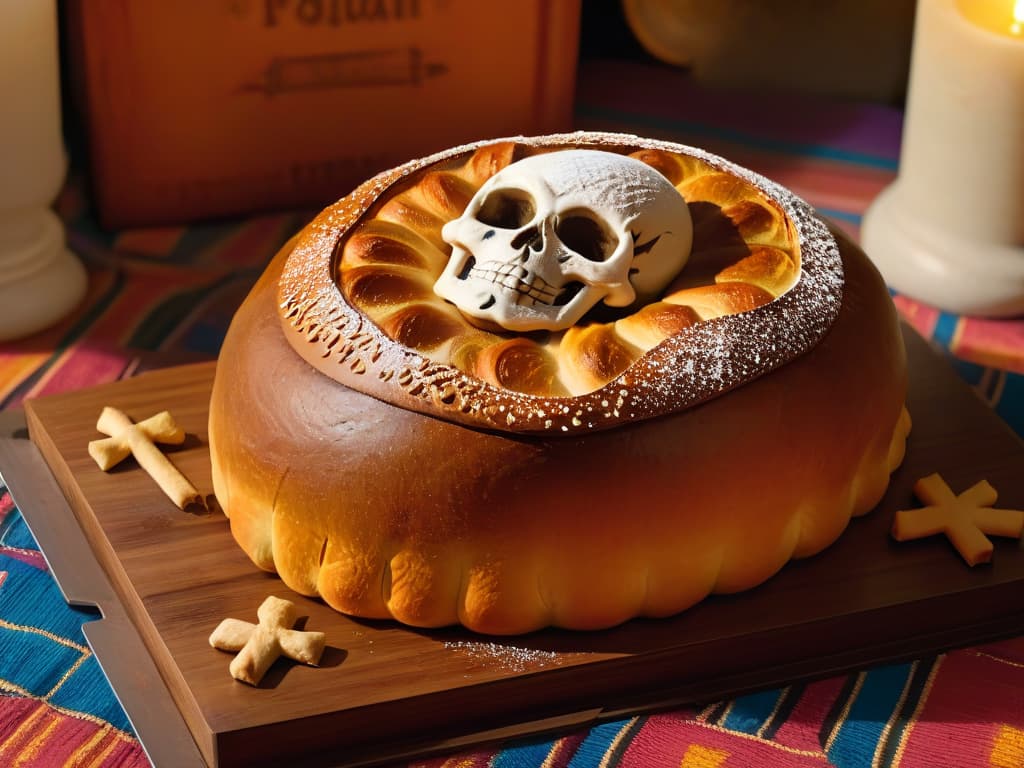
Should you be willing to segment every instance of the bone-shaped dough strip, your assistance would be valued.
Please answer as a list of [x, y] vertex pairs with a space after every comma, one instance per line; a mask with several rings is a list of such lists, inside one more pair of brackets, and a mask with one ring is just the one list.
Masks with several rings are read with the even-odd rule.
[[105, 472], [131, 454], [171, 500], [181, 509], [194, 504], [204, 505], [202, 497], [196, 489], [158, 448], [155, 443], [180, 444], [185, 440], [184, 430], [178, 427], [169, 413], [165, 411], [134, 425], [125, 413], [115, 408], [105, 407], [97, 422], [97, 429], [110, 437], [89, 442], [88, 452]]
[[995, 488], [986, 480], [980, 481], [958, 495], [954, 494], [945, 481], [937, 472], [917, 481], [913, 488], [915, 496], [928, 507], [897, 511], [891, 533], [898, 542], [943, 533], [970, 566], [991, 561], [994, 546], [986, 535], [1020, 538], [1024, 530], [1024, 512], [1017, 510], [994, 509], [990, 506], [999, 498]]
[[256, 686], [273, 663], [282, 654], [296, 661], [315, 666], [319, 663], [325, 646], [325, 633], [291, 629], [297, 618], [297, 610], [294, 603], [269, 595], [256, 611], [260, 622], [255, 624], [231, 618], [225, 619], [216, 627], [209, 639], [211, 646], [218, 649], [238, 653], [229, 666], [230, 674], [236, 679]]
[[111, 437], [89, 442], [88, 451], [103, 471], [107, 471], [132, 453], [127, 441], [121, 438], [119, 434], [125, 429], [125, 423], [138, 429], [152, 442], [173, 445], [181, 445], [185, 439], [184, 430], [177, 426], [169, 412], [163, 411], [133, 425], [125, 414], [118, 410], [105, 406], [97, 422], [97, 430]]

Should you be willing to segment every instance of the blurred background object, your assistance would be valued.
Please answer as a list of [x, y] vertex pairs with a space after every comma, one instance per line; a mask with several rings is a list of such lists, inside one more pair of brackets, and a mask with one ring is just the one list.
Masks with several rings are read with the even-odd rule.
[[873, 204], [865, 216], [861, 239], [891, 287], [935, 306], [957, 313], [988, 316], [1012, 316], [1024, 313], [1024, 0], [922, 0], [917, 18], [910, 83], [898, 177]]
[[467, 0], [215, 0], [67, 0], [69, 67], [88, 139], [92, 193], [102, 222], [107, 228], [171, 223], [284, 208], [318, 207], [337, 199], [380, 170], [449, 146], [498, 135], [546, 133], [570, 129], [580, 16], [580, 0], [529, 0], [500, 8]]
[[628, 24], [644, 48], [659, 60], [691, 70], [696, 81], [713, 87], [775, 88], [894, 103], [902, 98], [906, 82], [915, 4], [912, 0], [716, 0], [621, 0]]
[[0, 124], [0, 309], [0, 341], [19, 338], [52, 325], [79, 304], [86, 288], [86, 274], [80, 262], [67, 250], [64, 225], [50, 207], [64, 183], [67, 163], [62, 137], [56, 0], [1, 0], [0, 5], [0, 102], [3, 106], [3, 120]]

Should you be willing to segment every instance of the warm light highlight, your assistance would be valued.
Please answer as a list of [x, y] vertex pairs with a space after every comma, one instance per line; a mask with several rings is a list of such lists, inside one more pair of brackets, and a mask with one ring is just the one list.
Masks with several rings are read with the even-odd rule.
[[991, 32], [1016, 39], [1024, 39], [1024, 0], [955, 0], [956, 7], [965, 18], [972, 23]]

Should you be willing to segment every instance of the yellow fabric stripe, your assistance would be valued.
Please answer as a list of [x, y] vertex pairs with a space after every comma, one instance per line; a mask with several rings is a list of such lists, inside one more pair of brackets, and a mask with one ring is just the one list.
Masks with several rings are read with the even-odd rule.
[[85, 660], [91, 657], [91, 651], [87, 650], [76, 660], [76, 662], [68, 668], [54, 686], [44, 695], [43, 699], [48, 701], [77, 670]]
[[[65, 768], [76, 768], [90, 763], [95, 764], [102, 762], [97, 759], [86, 761], [90, 757], [95, 749], [110, 735], [111, 728], [107, 725], [106, 727], [98, 729], [90, 739], [76, 748], [74, 752], [70, 754], [64, 764]], [[116, 738], [109, 743], [112, 745], [117, 743]], [[109, 747], [103, 753], [109, 753]]]
[[727, 751], [695, 744], [691, 744], [687, 749], [680, 763], [680, 768], [720, 768], [731, 754]]
[[87, 646], [74, 642], [67, 638], [55, 634], [49, 631], [30, 626], [16, 625], [0, 618], [0, 628], [40, 635], [57, 643], [84, 653], [91, 652]]
[[4, 399], [49, 358], [50, 353], [27, 353], [14, 355], [6, 360], [0, 359], [0, 382], [4, 382], [6, 386], [0, 387], [0, 399]]
[[120, 734], [119, 738], [129, 742], [135, 742], [134, 736], [119, 729], [114, 729], [106, 720], [86, 712], [70, 709], [45, 701], [43, 697], [36, 695], [4, 679], [0, 679], [0, 690], [11, 692], [23, 698], [30, 699], [38, 702], [43, 706], [70, 717], [92, 723], [99, 726], [111, 727], [115, 733]]
[[1024, 760], [1024, 731], [1008, 725], [1002, 725], [995, 739], [990, 758], [990, 765], [994, 768], [1019, 768]]
[[[35, 730], [37, 722], [46, 714], [48, 708], [41, 701], [31, 715], [23, 720], [21, 724], [0, 743], [0, 756], [9, 758], [22, 752], [21, 745], [27, 736]], [[2, 760], [0, 764], [11, 764], [6, 760]]]
[[46, 714], [47, 723], [21, 748], [16, 760], [12, 763], [11, 768], [17, 768], [32, 763], [43, 754], [47, 744], [59, 725], [59, 721], [51, 710], [47, 709]]

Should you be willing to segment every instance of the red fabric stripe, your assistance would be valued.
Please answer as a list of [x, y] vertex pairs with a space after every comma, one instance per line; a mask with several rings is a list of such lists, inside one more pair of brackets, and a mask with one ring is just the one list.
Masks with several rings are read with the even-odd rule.
[[1024, 374], [1024, 357], [1020, 354], [1024, 347], [1024, 324], [1018, 320], [1010, 321], [987, 320], [980, 318], [964, 318], [960, 325], [958, 334], [951, 344], [951, 350], [957, 357], [986, 366], [997, 367]]
[[932, 338], [940, 315], [939, 311], [925, 304], [913, 300], [905, 296], [900, 295], [893, 298], [894, 302], [901, 316], [925, 338]]
[[1, 523], [14, 508], [13, 500], [8, 492], [3, 492], [0, 496], [0, 521]]
[[901, 768], [932, 768], [938, 765], [962, 766], [977, 765], [984, 759], [986, 765], [1024, 765], [1024, 667], [1003, 662], [970, 650], [951, 653], [943, 660], [916, 720], [911, 726], [899, 764]]
[[38, 396], [63, 392], [89, 387], [117, 380], [131, 357], [125, 351], [103, 345], [99, 346], [83, 345], [74, 348], [59, 360], [53, 368], [33, 389], [30, 396]]
[[0, 556], [7, 557], [24, 563], [34, 567], [40, 570], [47, 570], [47, 565], [42, 553], [34, 550], [24, 549], [17, 549], [4, 546], [0, 546]]
[[[44, 702], [26, 698], [14, 697], [5, 700], [5, 705], [0, 710], [0, 765], [11, 765], [16, 758], [24, 768], [62, 768], [76, 751], [93, 740], [102, 729], [106, 731], [84, 755], [85, 761], [79, 764], [93, 765], [97, 768], [147, 768], [150, 764], [139, 744], [106, 727], [61, 713]], [[109, 746], [109, 751], [104, 759], [99, 760]]]
[[1024, 637], [1016, 637], [1014, 638], [981, 646], [976, 649], [980, 652], [989, 654], [998, 658], [1015, 663], [1024, 665]]
[[778, 747], [769, 742], [706, 726], [692, 719], [692, 713], [680, 711], [651, 717], [633, 738], [620, 765], [624, 768], [649, 768], [653, 766], [669, 765], [684, 768], [748, 768], [753, 765], [765, 768], [805, 768], [827, 766], [828, 762], [823, 754], [808, 754]]
[[846, 678], [839, 676], [808, 684], [802, 696], [787, 720], [776, 732], [775, 741], [790, 748], [805, 750], [822, 750], [819, 734], [837, 696], [843, 687]]

